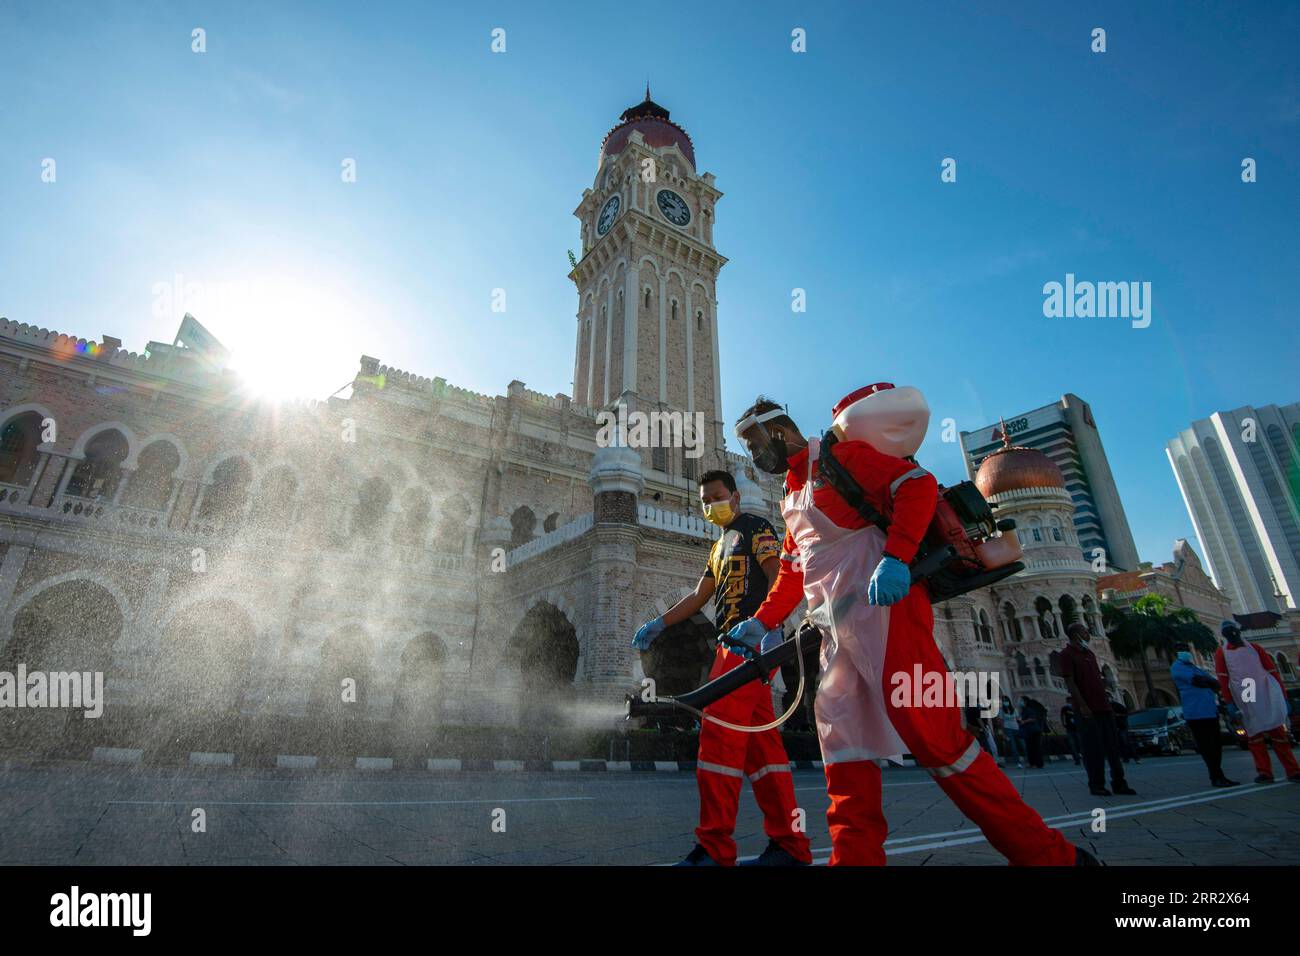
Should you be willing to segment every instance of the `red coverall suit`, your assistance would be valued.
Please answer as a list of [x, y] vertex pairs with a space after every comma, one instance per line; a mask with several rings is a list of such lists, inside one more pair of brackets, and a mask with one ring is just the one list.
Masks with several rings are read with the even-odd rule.
[[[1248, 737], [1247, 742], [1259, 776], [1273, 778], [1273, 770], [1266, 748], [1266, 741], [1270, 742], [1289, 779], [1300, 778], [1300, 768], [1290, 746], [1285, 725], [1287, 718], [1285, 688], [1273, 659], [1263, 648], [1248, 641], [1240, 648], [1225, 649], [1222, 645], [1215, 652], [1216, 672], [1224, 700], [1233, 701], [1239, 708]], [[1256, 701], [1242, 700], [1241, 677], [1251, 677], [1259, 688]], [[1227, 654], [1231, 654], [1235, 667], [1229, 667]], [[1273, 683], [1273, 687], [1265, 686], [1264, 682]]]
[[[964, 727], [960, 706], [896, 706], [891, 700], [889, 674], [909, 673], [918, 662], [925, 673], [947, 673], [947, 667], [933, 639], [933, 612], [924, 586], [914, 586], [903, 600], [875, 612], [889, 612], [880, 687], [859, 687], [863, 701], [873, 691], [881, 696], [869, 706], [882, 707], [898, 738], [957, 806], [1014, 865], [1074, 865], [1076, 848], [1059, 832], [1046, 826]], [[891, 521], [883, 550], [904, 563], [912, 561], [933, 515], [937, 497], [937, 481], [908, 461], [884, 454], [863, 441], [836, 442], [832, 452], [860, 485], [868, 501]], [[830, 805], [828, 819], [832, 842], [831, 865], [884, 865], [888, 826], [882, 811], [880, 766], [848, 750], [827, 754], [826, 735], [819, 719]], [[815, 558], [801, 554], [794, 534], [786, 533], [779, 576], [755, 617], [768, 629], [779, 626], [805, 596], [804, 563]], [[820, 515], [842, 529], [865, 528], [867, 523], [828, 485], [814, 479], [810, 502]], [[783, 511], [791, 528], [795, 499], [810, 501], [801, 494], [810, 471], [808, 447], [790, 457]]]
[[[797, 806], [789, 761], [778, 728], [756, 733], [738, 732], [704, 719], [700, 728], [697, 778], [700, 801], [700, 823], [695, 832], [697, 840], [715, 862], [725, 866], [734, 865], [738, 851], [733, 837], [743, 777], [748, 777], [763, 815], [765, 834], [798, 861], [811, 862], [810, 844], [804, 832], [794, 829]], [[727, 526], [711, 552], [707, 574], [715, 579], [715, 617], [724, 631], [757, 608], [766, 592], [768, 580], [760, 565], [778, 555], [779, 548], [773, 527], [763, 518], [743, 511]], [[705, 708], [705, 713], [740, 726], [759, 726], [775, 720], [770, 685], [754, 680]], [[744, 659], [719, 643], [709, 677], [709, 681], [744, 663]]]

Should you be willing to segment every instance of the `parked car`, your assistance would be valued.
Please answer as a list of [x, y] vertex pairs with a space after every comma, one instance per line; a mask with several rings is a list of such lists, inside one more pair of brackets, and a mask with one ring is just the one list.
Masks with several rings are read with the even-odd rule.
[[1129, 714], [1128, 722], [1129, 734], [1134, 747], [1139, 751], [1163, 753], [1176, 755], [1192, 743], [1191, 733], [1183, 716], [1181, 707], [1155, 707]]

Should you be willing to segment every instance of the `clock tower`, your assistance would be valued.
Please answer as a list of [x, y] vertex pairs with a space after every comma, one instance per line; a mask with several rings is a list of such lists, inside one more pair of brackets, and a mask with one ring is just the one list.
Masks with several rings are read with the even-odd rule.
[[677, 486], [722, 463], [723, 453], [715, 283], [725, 259], [713, 247], [714, 209], [721, 196], [710, 173], [698, 173], [691, 138], [650, 95], [648, 87], [644, 101], [627, 109], [602, 143], [595, 180], [575, 211], [581, 230], [582, 256], [570, 274], [579, 296], [574, 374], [574, 404], [609, 410], [622, 403], [629, 411], [681, 413], [702, 426], [702, 457], [690, 458], [681, 447], [639, 449], [647, 480]]

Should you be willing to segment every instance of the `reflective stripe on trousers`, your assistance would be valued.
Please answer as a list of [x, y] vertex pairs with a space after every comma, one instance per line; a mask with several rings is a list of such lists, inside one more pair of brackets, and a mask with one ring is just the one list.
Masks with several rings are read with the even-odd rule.
[[727, 776], [743, 779], [744, 775], [743, 771], [739, 768], [729, 767], [697, 760], [697, 770], [702, 770], [720, 774]]
[[973, 740], [965, 752], [952, 764], [936, 768], [926, 768], [928, 773], [937, 780], [938, 779], [958, 774], [969, 768], [974, 762], [981, 752], [981, 748], [977, 740]]
[[756, 782], [769, 773], [791, 773], [790, 764], [772, 764], [760, 768], [749, 776], [750, 782]]

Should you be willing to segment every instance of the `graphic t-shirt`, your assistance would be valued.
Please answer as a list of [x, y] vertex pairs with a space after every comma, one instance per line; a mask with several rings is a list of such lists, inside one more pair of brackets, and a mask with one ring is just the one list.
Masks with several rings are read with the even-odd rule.
[[705, 574], [715, 580], [714, 603], [715, 608], [714, 623], [719, 630], [725, 631], [746, 618], [751, 617], [762, 603], [768, 591], [768, 580], [761, 566], [764, 561], [780, 556], [780, 543], [773, 527], [765, 518], [743, 511], [722, 531], [722, 535], [712, 548]]

